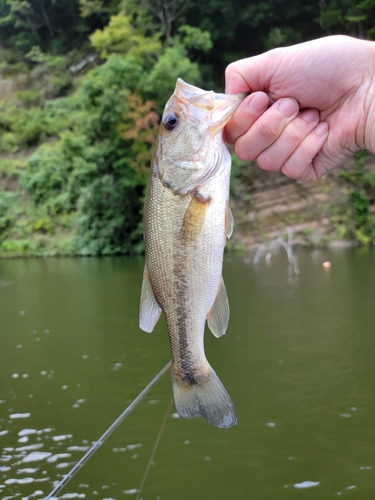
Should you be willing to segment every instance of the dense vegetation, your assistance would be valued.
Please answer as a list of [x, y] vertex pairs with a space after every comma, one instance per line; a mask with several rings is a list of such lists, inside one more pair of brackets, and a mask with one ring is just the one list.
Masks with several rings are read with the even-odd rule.
[[[174, 86], [177, 76], [205, 88], [222, 89], [224, 68], [230, 61], [275, 47], [334, 33], [345, 33], [372, 39], [375, 35], [375, 0], [330, 0], [324, 1], [298, 0], [209, 0], [205, 1], [163, 0], [0, 0], [0, 176], [0, 255], [106, 255], [142, 251], [141, 224], [144, 189], [161, 111]], [[375, 224], [369, 211], [375, 179], [361, 170], [363, 162], [359, 159], [355, 172], [348, 173], [346, 177], [352, 188], [350, 213], [344, 215], [355, 222], [352, 236], [364, 244], [375, 238]]]

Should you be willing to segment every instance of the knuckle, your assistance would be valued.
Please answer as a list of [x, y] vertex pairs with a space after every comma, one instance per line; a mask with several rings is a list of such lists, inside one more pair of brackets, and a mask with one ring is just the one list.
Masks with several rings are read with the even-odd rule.
[[269, 142], [273, 142], [277, 137], [277, 132], [272, 122], [268, 120], [258, 120], [259, 135], [269, 143]]
[[305, 180], [301, 178], [301, 172], [304, 172], [306, 168], [307, 167], [299, 163], [298, 167], [291, 162], [287, 162], [282, 166], [281, 171], [282, 171], [284, 175], [288, 176], [289, 178], [303, 180]]
[[311, 180], [312, 166], [313, 155], [304, 153], [300, 150], [297, 154], [293, 154], [284, 164], [281, 170], [284, 174], [293, 179], [304, 180]]
[[277, 165], [275, 161], [271, 161], [271, 157], [269, 155], [261, 153], [257, 158], [257, 162], [260, 167], [264, 170], [272, 171], [279, 170], [279, 165]]
[[296, 129], [291, 127], [287, 127], [285, 130], [285, 137], [289, 144], [293, 144], [300, 143], [301, 139], [300, 135]]
[[239, 151], [235, 150], [236, 152], [236, 154], [241, 161], [248, 161], [252, 159], [251, 157], [244, 152], [243, 151]]
[[226, 68], [225, 71], [225, 75], [226, 77], [231, 74], [234, 70], [234, 63], [230, 63]]
[[235, 146], [235, 152], [237, 156], [240, 160], [245, 161], [252, 159], [247, 152], [241, 145], [241, 144], [236, 143]]

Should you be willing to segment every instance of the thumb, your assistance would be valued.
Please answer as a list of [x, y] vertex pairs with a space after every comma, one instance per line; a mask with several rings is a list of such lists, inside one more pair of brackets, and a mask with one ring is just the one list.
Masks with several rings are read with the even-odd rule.
[[269, 69], [273, 66], [271, 61], [272, 57], [270, 53], [265, 53], [260, 55], [236, 61], [227, 66], [225, 73], [225, 90], [227, 94], [235, 94], [244, 92], [267, 91], [269, 86], [272, 75]]

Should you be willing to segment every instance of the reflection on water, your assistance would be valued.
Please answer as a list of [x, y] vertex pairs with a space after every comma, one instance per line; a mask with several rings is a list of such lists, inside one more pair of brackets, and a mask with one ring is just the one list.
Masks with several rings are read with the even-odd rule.
[[[142, 494], [143, 499], [285, 499], [305, 495], [321, 500], [339, 496], [362, 500], [373, 500], [375, 489], [375, 316], [375, 253], [368, 250], [299, 252], [300, 276], [296, 276], [289, 268], [284, 254], [273, 257], [270, 263], [245, 264], [241, 256], [227, 256], [224, 274], [231, 306], [231, 319], [227, 335], [219, 340], [206, 332], [206, 354], [234, 400], [239, 420], [237, 427], [225, 431], [209, 425], [203, 419], [179, 420], [172, 410]], [[104, 259], [56, 259], [0, 261], [0, 498], [43, 499], [170, 358], [164, 319], [150, 336], [138, 330], [138, 307], [143, 261], [139, 258], [112, 258]], [[115, 499], [135, 497], [171, 397], [171, 380], [167, 374], [63, 490], [58, 498]], [[331, 270], [323, 269], [322, 262], [332, 261]]]

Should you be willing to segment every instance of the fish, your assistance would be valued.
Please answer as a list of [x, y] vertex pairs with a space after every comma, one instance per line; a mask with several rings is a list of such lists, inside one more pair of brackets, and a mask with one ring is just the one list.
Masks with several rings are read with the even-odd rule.
[[217, 338], [225, 335], [229, 319], [229, 303], [222, 275], [224, 247], [233, 230], [233, 218], [229, 205], [229, 188], [231, 164], [231, 157], [223, 139], [223, 128], [246, 95], [229, 95], [206, 91], [178, 79], [174, 92], [166, 104], [162, 117], [150, 170], [144, 209], [145, 264], [140, 301], [139, 324], [143, 331], [152, 332], [162, 312], [165, 316], [172, 354], [171, 378], [176, 411], [182, 419], [201, 415], [210, 423], [221, 428], [230, 428], [238, 422], [232, 400], [218, 377], [206, 358], [204, 347], [204, 333], [206, 320], [211, 331]]

